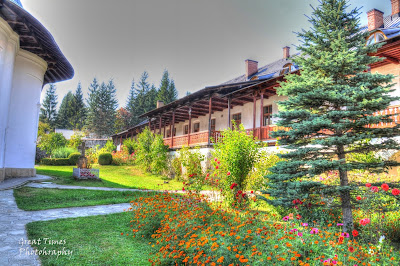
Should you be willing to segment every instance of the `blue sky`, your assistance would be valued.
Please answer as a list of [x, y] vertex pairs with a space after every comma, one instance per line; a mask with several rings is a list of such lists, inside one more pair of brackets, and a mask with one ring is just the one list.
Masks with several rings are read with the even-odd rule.
[[[56, 84], [60, 104], [63, 96], [70, 90], [74, 91], [80, 80], [86, 97], [89, 83], [95, 76], [100, 80], [114, 79], [117, 89], [117, 96], [120, 106], [125, 105], [132, 79], [138, 80], [144, 69], [149, 73], [150, 81], [158, 86], [164, 69], [168, 70], [174, 79], [181, 98], [188, 91], [194, 92], [207, 86], [217, 85], [237, 76], [244, 74], [245, 59], [257, 60], [260, 67], [282, 57], [282, 47], [287, 45], [292, 46], [298, 44], [297, 37], [293, 32], [310, 27], [305, 14], [310, 15], [312, 11], [310, 5], [317, 6], [318, 0], [196, 0], [114, 0], [110, 1], [96, 0], [21, 0], [24, 8], [37, 18], [52, 34], [63, 52], [75, 69], [75, 77], [71, 80]], [[361, 23], [366, 25], [367, 17], [366, 12], [373, 8], [381, 9], [388, 16], [391, 12], [390, 0], [351, 0], [351, 7], [362, 7]], [[42, 92], [43, 97], [47, 85]]]

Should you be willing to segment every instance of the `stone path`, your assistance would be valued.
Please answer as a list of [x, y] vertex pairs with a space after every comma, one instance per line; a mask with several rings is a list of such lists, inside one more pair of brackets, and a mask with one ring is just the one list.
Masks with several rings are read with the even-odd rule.
[[38, 256], [33, 253], [29, 254], [33, 250], [30, 245], [22, 245], [21, 242], [28, 239], [25, 228], [25, 224], [35, 221], [54, 220], [52, 219], [65, 218], [80, 217], [98, 215], [102, 215], [121, 212], [130, 207], [129, 203], [108, 205], [54, 209], [37, 211], [26, 211], [20, 210], [17, 206], [14, 198], [12, 189], [0, 191], [0, 244], [0, 265], [14, 265], [18, 266], [23, 265], [41, 265]]
[[39, 175], [34, 176], [36, 177], [17, 178], [11, 178], [7, 179], [0, 183], [0, 191], [3, 190], [10, 189], [25, 185], [27, 183], [37, 181], [42, 181], [51, 180], [52, 178], [47, 176]]

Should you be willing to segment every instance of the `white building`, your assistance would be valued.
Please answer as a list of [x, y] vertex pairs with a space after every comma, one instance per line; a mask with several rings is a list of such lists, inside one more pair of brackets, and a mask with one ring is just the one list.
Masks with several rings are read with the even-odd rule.
[[34, 162], [40, 104], [40, 97], [43, 86], [48, 83], [53, 83], [72, 78], [74, 73], [73, 68], [62, 53], [51, 35], [44, 26], [24, 9], [19, 0], [0, 0], [0, 182], [6, 178], [31, 176], [35, 176]]

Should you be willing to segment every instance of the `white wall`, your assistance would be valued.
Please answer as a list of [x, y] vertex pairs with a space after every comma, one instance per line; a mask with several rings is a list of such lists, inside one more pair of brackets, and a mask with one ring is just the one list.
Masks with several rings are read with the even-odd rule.
[[0, 18], [0, 168], [4, 168], [5, 158], [5, 140], [7, 125], [10, 100], [12, 84], [12, 78], [16, 53], [19, 48], [19, 38], [17, 34], [11, 30], [7, 22]]
[[44, 74], [47, 68], [47, 63], [39, 57], [29, 52], [23, 50], [19, 50], [15, 62], [12, 85], [11, 99], [10, 104], [8, 118], [8, 128], [6, 136], [5, 168], [34, 168], [35, 150], [38, 126], [38, 121], [40, 106], [40, 96], [43, 82]]

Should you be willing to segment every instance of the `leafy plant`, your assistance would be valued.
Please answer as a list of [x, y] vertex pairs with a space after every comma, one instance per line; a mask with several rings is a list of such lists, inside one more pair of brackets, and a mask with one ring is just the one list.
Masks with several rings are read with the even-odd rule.
[[193, 191], [200, 192], [202, 188], [205, 183], [205, 178], [202, 167], [201, 163], [205, 160], [205, 156], [201, 154], [199, 146], [189, 150], [188, 146], [183, 146], [179, 151], [179, 159], [182, 164], [183, 168], [183, 178], [188, 189]]
[[112, 140], [108, 140], [103, 148], [102, 147], [103, 152], [107, 152], [111, 153], [116, 151], [117, 147], [115, 145]]
[[151, 170], [152, 155], [151, 148], [152, 144], [154, 140], [154, 134], [150, 131], [148, 127], [146, 127], [137, 137], [137, 151], [136, 158], [137, 162], [144, 170], [149, 171]]
[[82, 138], [85, 136], [84, 133], [80, 132], [74, 132], [74, 134], [73, 134], [68, 142], [68, 146], [77, 149], [82, 143]]
[[67, 141], [64, 136], [60, 133], [55, 133], [53, 132], [48, 134], [42, 135], [38, 144], [38, 147], [47, 152], [45, 153], [51, 154], [55, 149], [60, 148], [66, 146], [67, 142]]
[[112, 162], [113, 158], [111, 153], [101, 153], [100, 155], [99, 153], [98, 159], [98, 163], [101, 165], [110, 165]]
[[68, 147], [61, 147], [54, 150], [53, 151], [51, 155], [51, 158], [68, 158], [70, 154], [71, 154], [78, 151], [74, 148]]
[[81, 155], [81, 153], [79, 152], [73, 152], [75, 153], [71, 153], [68, 157], [69, 160], [71, 165], [76, 165]]
[[128, 154], [132, 154], [136, 151], [137, 147], [137, 141], [136, 143], [135, 139], [131, 138], [128, 138], [123, 141], [123, 148]]
[[151, 163], [150, 167], [152, 172], [155, 173], [159, 174], [165, 171], [167, 167], [167, 158], [168, 148], [169, 147], [164, 144], [163, 137], [160, 135], [155, 135], [153, 142], [151, 146]]

